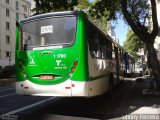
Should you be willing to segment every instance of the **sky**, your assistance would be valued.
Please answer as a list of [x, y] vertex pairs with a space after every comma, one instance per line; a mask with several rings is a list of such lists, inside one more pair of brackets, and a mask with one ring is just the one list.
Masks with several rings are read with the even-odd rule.
[[127, 34], [129, 26], [128, 28], [128, 26], [124, 21], [122, 18], [119, 18], [115, 24], [115, 28], [116, 38], [119, 39], [119, 43], [122, 47], [123, 45], [123, 43], [126, 39]]
[[[115, 26], [115, 28], [116, 38], [119, 39], [119, 42], [121, 46], [123, 46], [123, 42], [125, 41], [128, 29], [128, 26], [125, 24], [123, 19], [121, 18], [119, 18], [116, 23]], [[89, 0], [89, 2], [92, 2], [96, 0], [94, 0]], [[29, 0], [27, 1], [31, 1], [33, 0]]]

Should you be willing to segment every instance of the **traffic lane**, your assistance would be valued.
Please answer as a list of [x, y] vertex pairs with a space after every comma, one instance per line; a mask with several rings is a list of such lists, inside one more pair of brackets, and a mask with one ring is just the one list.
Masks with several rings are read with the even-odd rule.
[[1, 90], [0, 88], [0, 93], [8, 91], [12, 91], [15, 90], [15, 87], [11, 88], [3, 89]]
[[8, 96], [16, 94], [15, 93], [15, 86], [13, 85], [9, 86], [0, 87], [0, 98], [3, 98]]
[[9, 90], [15, 89], [15, 85], [10, 85], [6, 86], [1, 87], [3, 86], [0, 87], [0, 92], [6, 91]]
[[[57, 120], [59, 119], [72, 120], [70, 119], [75, 120], [91, 120], [91, 118], [89, 118], [89, 119], [82, 116], [67, 115], [63, 114], [57, 114], [55, 113], [53, 114], [45, 112], [42, 110], [49, 108], [47, 107], [53, 105], [53, 108], [51, 109], [57, 109], [56, 105], [62, 104], [60, 103], [66, 101], [70, 100], [68, 101], [72, 102], [70, 101], [74, 99], [76, 98], [56, 97], [54, 97], [56, 98], [46, 102], [45, 103], [38, 106], [36, 106], [30, 109], [23, 110], [19, 112], [15, 112], [17, 113], [13, 115], [17, 116], [20, 120], [29, 120], [27, 119], [32, 120]], [[83, 99], [85, 98], [77, 98], [76, 99], [79, 101], [79, 99], [85, 100]], [[75, 104], [74, 102], [73, 104]]]
[[110, 97], [107, 95], [103, 95], [98, 97], [90, 98], [74, 97], [76, 98], [62, 98], [55, 102], [50, 101], [48, 104], [44, 104], [43, 106], [38, 106], [31, 110], [32, 109], [25, 110], [18, 113], [16, 114], [20, 116], [20, 117], [23, 116], [23, 118], [36, 119], [40, 117], [41, 119], [42, 120], [47, 120], [47, 116], [52, 116], [53, 119], [55, 116], [56, 115], [62, 115], [66, 116], [79, 117], [97, 119], [109, 119], [117, 117], [121, 117], [122, 114], [126, 114], [124, 113], [126, 112], [123, 113], [123, 110], [119, 110], [121, 104], [126, 104], [123, 102], [127, 102], [125, 100], [132, 90], [133, 87], [135, 82], [130, 80], [125, 80], [124, 83], [120, 84], [115, 88], [113, 93], [111, 97]]
[[5, 95], [7, 96], [4, 95], [4, 97], [0, 97], [0, 115], [3, 114], [7, 113], [14, 110], [21, 108], [25, 106], [27, 106], [31, 104], [38, 103], [36, 102], [41, 101], [49, 98], [51, 97], [47, 97], [33, 96], [27, 96], [12, 94], [14, 95], [10, 94]]
[[10, 94], [15, 94], [15, 88], [11, 88], [9, 89], [8, 89], [0, 91], [0, 98], [4, 96], [6, 96]]
[[[39, 115], [35, 115], [35, 114], [34, 112], [34, 117], [33, 119], [32, 118], [31, 114], [32, 114], [33, 111], [38, 111], [39, 109], [43, 109], [43, 107], [51, 104], [57, 104], [57, 103], [60, 99], [64, 99], [61, 97], [51, 97], [40, 101], [38, 101], [32, 104], [30, 104], [26, 106], [24, 106], [20, 108], [14, 110], [3, 114], [2, 115], [1, 117], [4, 116], [4, 118], [17, 118], [21, 120], [34, 120], [41, 120], [43, 116]], [[56, 117], [57, 119], [62, 118], [61, 116], [54, 116], [54, 118]], [[35, 119], [37, 117], [39, 118]], [[64, 118], [66, 118], [66, 117], [62, 117]], [[69, 118], [68, 120], [70, 120]]]

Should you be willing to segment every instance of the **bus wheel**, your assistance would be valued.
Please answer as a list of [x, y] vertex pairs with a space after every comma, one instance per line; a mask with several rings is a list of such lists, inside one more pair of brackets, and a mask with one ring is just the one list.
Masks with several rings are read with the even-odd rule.
[[109, 94], [111, 95], [113, 92], [113, 83], [114, 79], [113, 75], [110, 75], [109, 84]]

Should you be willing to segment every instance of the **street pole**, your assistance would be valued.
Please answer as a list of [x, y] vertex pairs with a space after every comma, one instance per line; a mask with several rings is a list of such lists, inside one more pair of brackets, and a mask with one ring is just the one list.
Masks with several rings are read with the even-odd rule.
[[144, 75], [144, 71], [143, 60], [143, 55], [141, 55], [142, 65], [142, 77]]

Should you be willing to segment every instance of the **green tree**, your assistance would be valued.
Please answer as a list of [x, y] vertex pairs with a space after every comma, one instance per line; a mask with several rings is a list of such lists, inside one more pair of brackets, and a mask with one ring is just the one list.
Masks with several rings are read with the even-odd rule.
[[34, 14], [40, 14], [50, 12], [62, 11], [67, 10], [72, 10], [74, 9], [74, 5], [75, 7], [78, 3], [78, 0], [33, 0], [36, 2], [36, 6], [35, 7], [32, 11], [36, 13]]
[[88, 1], [89, 0], [78, 0], [78, 3], [77, 8], [84, 9], [89, 9], [91, 5]]
[[139, 56], [138, 54], [137, 56], [137, 53], [139, 49], [139, 48], [143, 48], [144, 46], [144, 45], [136, 35], [130, 28], [127, 34], [127, 37], [123, 44], [124, 49], [133, 55], [136, 60], [138, 60]]
[[[63, 11], [68, 10], [73, 10], [74, 8], [79, 9], [86, 10], [84, 11], [89, 11], [91, 9], [91, 5], [92, 6], [97, 2], [91, 3], [89, 3], [88, 0], [34, 0], [36, 3], [36, 7], [31, 11], [35, 12], [35, 15], [49, 12]], [[92, 14], [92, 18], [99, 23], [103, 30], [106, 30], [107, 24], [107, 20], [105, 16], [96, 17], [98, 16], [96, 14]], [[106, 14], [107, 12], [105, 11], [104, 13]], [[90, 16], [89, 12], [88, 13]]]

